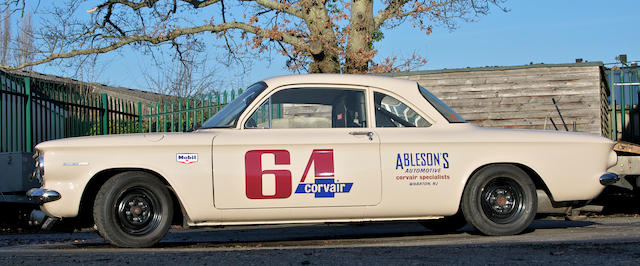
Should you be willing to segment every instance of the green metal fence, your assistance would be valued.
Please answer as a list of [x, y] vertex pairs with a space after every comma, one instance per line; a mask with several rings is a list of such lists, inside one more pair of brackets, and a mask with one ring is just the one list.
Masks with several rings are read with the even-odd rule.
[[611, 133], [612, 140], [622, 140], [636, 143], [640, 143], [640, 111], [638, 101], [640, 98], [640, 91], [639, 87], [640, 83], [640, 68], [636, 66], [631, 66], [627, 67], [619, 67], [606, 70], [609, 87], [611, 92], [609, 109], [610, 113]]
[[102, 94], [91, 93], [87, 83], [83, 86], [80, 82], [72, 84], [41, 79], [18, 74], [8, 73], [0, 70], [0, 152], [32, 152], [35, 145], [44, 141], [68, 137], [145, 132], [181, 132], [190, 130], [201, 124], [241, 93], [241, 89], [221, 92], [198, 97], [182, 98], [175, 98], [163, 101], [147, 103], [140, 102], [136, 103]]
[[138, 102], [138, 113], [142, 115], [139, 121], [138, 132], [181, 132], [191, 130], [202, 124], [210, 117], [231, 101], [238, 95], [242, 93], [242, 89], [226, 91], [220, 93], [204, 95], [197, 97], [180, 98], [167, 101], [163, 101], [145, 104]]
[[105, 94], [90, 93], [87, 88], [81, 86], [54, 82], [36, 79], [19, 75], [0, 72], [0, 152], [31, 152], [36, 144], [44, 141], [68, 137], [136, 132], [139, 118], [132, 103], [109, 97]]

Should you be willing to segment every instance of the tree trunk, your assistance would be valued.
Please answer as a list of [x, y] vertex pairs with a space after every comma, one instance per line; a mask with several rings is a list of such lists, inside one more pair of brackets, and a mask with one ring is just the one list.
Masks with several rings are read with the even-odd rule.
[[[326, 40], [322, 41], [316, 41], [311, 43], [312, 48], [311, 53], [313, 60], [310, 64], [309, 69], [309, 73], [340, 73], [340, 66], [337, 53], [332, 51], [337, 48], [329, 46], [331, 40]], [[314, 46], [316, 46], [314, 50]]]
[[351, 7], [351, 14], [348, 40], [345, 61], [345, 73], [366, 73], [368, 69], [368, 65], [373, 56], [372, 47], [372, 39], [374, 30], [373, 9], [373, 0], [352, 0]]
[[340, 73], [340, 65], [338, 52], [339, 48], [333, 28], [332, 28], [326, 7], [326, 2], [323, 0], [307, 0], [301, 2], [307, 14], [305, 21], [309, 30], [309, 43], [310, 51], [313, 61], [310, 65], [309, 69], [309, 73]]

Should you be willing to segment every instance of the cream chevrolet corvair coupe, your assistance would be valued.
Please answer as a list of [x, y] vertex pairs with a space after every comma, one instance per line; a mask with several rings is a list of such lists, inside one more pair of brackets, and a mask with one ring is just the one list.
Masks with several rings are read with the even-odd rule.
[[607, 184], [616, 180], [616, 175], [606, 173], [606, 169], [617, 162], [612, 141], [595, 135], [561, 132], [487, 129], [471, 125], [415, 81], [372, 76], [320, 74], [276, 77], [253, 84], [241, 95], [194, 132], [115, 135], [73, 138], [45, 142], [36, 146], [38, 158], [36, 173], [42, 181], [41, 188], [29, 191], [28, 196], [42, 204], [41, 209], [51, 217], [65, 218], [80, 217], [95, 224], [100, 234], [112, 244], [123, 247], [149, 247], [160, 241], [172, 223], [194, 226], [288, 223], [402, 220], [418, 220], [433, 230], [455, 230], [468, 223], [485, 235], [519, 234], [531, 224], [537, 209], [537, 190], [544, 191], [555, 204], [568, 206], [583, 204], [597, 196]]

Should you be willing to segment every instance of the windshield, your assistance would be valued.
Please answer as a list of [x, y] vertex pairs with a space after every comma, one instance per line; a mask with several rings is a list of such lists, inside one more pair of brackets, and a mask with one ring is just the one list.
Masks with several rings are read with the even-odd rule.
[[439, 112], [451, 123], [467, 123], [464, 119], [448, 106], [434, 95], [427, 90], [421, 86], [419, 86], [420, 92], [425, 99]]
[[230, 128], [235, 127], [238, 119], [240, 115], [253, 100], [267, 87], [266, 83], [262, 82], [258, 82], [248, 87], [248, 89], [214, 115], [203, 124], [202, 128]]

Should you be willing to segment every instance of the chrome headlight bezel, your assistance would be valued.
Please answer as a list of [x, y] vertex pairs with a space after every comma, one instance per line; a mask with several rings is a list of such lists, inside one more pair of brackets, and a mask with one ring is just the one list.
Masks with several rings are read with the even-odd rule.
[[45, 165], [44, 158], [44, 154], [41, 152], [37, 151], [34, 155], [35, 163], [34, 171], [32, 175], [32, 177], [36, 179], [41, 185], [44, 185], [44, 180], [45, 168], [44, 170]]

